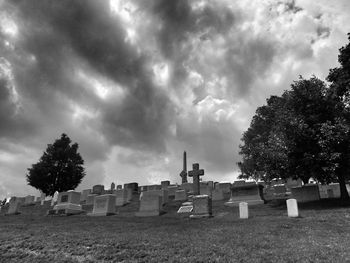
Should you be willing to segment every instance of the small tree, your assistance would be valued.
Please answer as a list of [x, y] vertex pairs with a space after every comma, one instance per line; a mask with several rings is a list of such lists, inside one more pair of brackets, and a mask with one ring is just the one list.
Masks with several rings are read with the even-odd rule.
[[48, 144], [46, 151], [43, 154], [38, 163], [32, 165], [32, 167], [28, 169], [29, 172], [26, 176], [28, 184], [39, 190], [40, 190], [48, 196], [53, 196], [56, 191], [60, 192], [74, 189], [78, 186], [85, 174], [84, 168], [83, 166], [84, 162], [81, 156], [77, 151], [78, 149], [78, 143], [71, 144], [71, 140], [66, 134], [62, 134], [60, 139], [58, 139], [52, 144]]

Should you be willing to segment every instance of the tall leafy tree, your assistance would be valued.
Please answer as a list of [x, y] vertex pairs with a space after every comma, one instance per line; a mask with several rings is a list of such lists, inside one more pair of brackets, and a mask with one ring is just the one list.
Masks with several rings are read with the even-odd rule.
[[345, 181], [350, 177], [350, 32], [348, 35], [349, 43], [340, 49], [338, 59], [340, 66], [330, 70], [327, 80], [331, 83], [328, 94], [329, 101], [331, 101], [334, 105], [334, 113], [331, 119], [323, 125], [322, 130], [321, 144], [324, 150], [324, 157], [327, 161], [329, 172], [333, 174], [337, 178], [340, 185], [341, 194], [343, 201], [350, 202], [350, 199], [347, 191]]
[[327, 176], [324, 167], [324, 163], [322, 157], [322, 148], [319, 143], [322, 124], [328, 119], [330, 114], [326, 94], [327, 89], [325, 83], [315, 77], [308, 80], [301, 78], [293, 83], [290, 91], [285, 91], [281, 97], [275, 96], [270, 97], [267, 101], [267, 105], [258, 108], [249, 128], [243, 135], [242, 139], [243, 143], [240, 147], [243, 161], [238, 164], [241, 169], [241, 178], [254, 178], [258, 177], [266, 181], [276, 178], [285, 178], [290, 177], [302, 179], [306, 183], [312, 177], [322, 182], [326, 181]]
[[28, 173], [26, 177], [28, 184], [40, 190], [47, 195], [53, 196], [56, 191], [60, 192], [75, 189], [80, 183], [85, 175], [85, 171], [83, 165], [84, 161], [78, 151], [78, 144], [76, 143], [71, 144], [71, 140], [66, 134], [62, 134], [60, 139], [55, 140], [54, 144], [48, 144], [47, 148], [41, 157], [38, 163], [32, 165], [32, 167], [28, 169]]

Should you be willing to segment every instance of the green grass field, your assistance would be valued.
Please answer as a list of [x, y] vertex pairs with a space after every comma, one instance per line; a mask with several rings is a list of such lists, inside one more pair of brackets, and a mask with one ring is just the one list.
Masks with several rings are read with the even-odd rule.
[[137, 203], [121, 208], [118, 215], [107, 217], [88, 217], [83, 215], [64, 217], [51, 217], [43, 216], [48, 207], [35, 206], [22, 208], [22, 214], [14, 216], [0, 215], [0, 262], [191, 262], [350, 262], [350, 208], [338, 207], [336, 199], [299, 205], [301, 217], [292, 219], [287, 217], [285, 204], [276, 205], [270, 203], [249, 208], [250, 219], [240, 220], [238, 216], [238, 208], [228, 208], [218, 201], [213, 203], [213, 219], [191, 219], [177, 216], [176, 210], [180, 203], [172, 203], [164, 208], [168, 212], [160, 217], [138, 218], [132, 215], [137, 209]]

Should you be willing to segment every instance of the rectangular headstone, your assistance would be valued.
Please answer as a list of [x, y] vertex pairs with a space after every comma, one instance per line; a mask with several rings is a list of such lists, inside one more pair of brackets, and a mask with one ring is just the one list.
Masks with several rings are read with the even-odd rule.
[[298, 209], [297, 200], [295, 199], [290, 199], [286, 200], [287, 205], [287, 209], [288, 217], [297, 217], [299, 216]]
[[178, 201], [186, 201], [187, 199], [187, 195], [185, 190], [177, 190], [175, 193], [175, 199], [173, 200]]
[[114, 215], [116, 211], [116, 196], [113, 194], [108, 194], [106, 195], [100, 195], [95, 197], [94, 200], [94, 204], [92, 213], [88, 214], [90, 216], [105, 216]]
[[83, 212], [80, 203], [80, 198], [81, 194], [80, 192], [76, 192], [71, 190], [72, 191], [63, 192], [59, 193], [58, 196], [57, 204], [54, 206], [53, 210], [55, 210], [57, 215], [58, 214], [62, 214], [62, 213], [66, 215], [74, 214], [78, 214]]
[[130, 183], [124, 184], [124, 189], [131, 189], [133, 193], [138, 193], [138, 183], [134, 182]]
[[291, 188], [292, 196], [295, 199], [299, 202], [303, 202], [316, 201], [320, 199], [320, 196], [318, 186], [317, 184], [311, 184], [307, 185], [304, 185], [300, 187], [295, 187]]
[[224, 193], [222, 189], [214, 189], [212, 192], [212, 200], [215, 201], [224, 200], [226, 199], [224, 195]]
[[45, 200], [46, 196], [46, 194], [45, 193], [41, 193], [40, 199], [41, 205], [44, 205]]
[[211, 186], [207, 184], [209, 183], [205, 182], [201, 182], [200, 185], [200, 195], [208, 195], [210, 198], [212, 195], [212, 190], [213, 190]]
[[143, 198], [141, 199], [139, 212], [137, 212], [134, 214], [138, 217], [157, 216], [159, 216], [162, 211], [162, 197], [158, 195], [150, 195], [148, 196], [143, 196]]
[[20, 210], [21, 205], [23, 205], [25, 201], [25, 198], [17, 197], [12, 197], [9, 202], [9, 206], [8, 210], [6, 214], [9, 215], [13, 215], [18, 214], [20, 213], [19, 208]]
[[238, 206], [240, 202], [247, 202], [249, 206], [250, 205], [253, 205], [264, 204], [264, 202], [262, 198], [263, 193], [262, 192], [262, 188], [264, 188], [260, 185], [254, 184], [248, 184], [250, 185], [232, 186], [231, 191], [231, 197], [228, 202], [225, 203], [226, 206]]
[[88, 195], [91, 194], [92, 190], [90, 189], [86, 189], [81, 192], [80, 202], [86, 202], [87, 198]]
[[34, 204], [35, 200], [35, 196], [29, 195], [28, 194], [25, 198], [24, 205], [29, 205]]
[[99, 195], [95, 194], [89, 194], [86, 199], [86, 205], [93, 205], [94, 203], [94, 198]]
[[212, 202], [211, 198], [207, 195], [198, 195], [193, 197], [193, 207], [192, 216], [191, 214], [190, 218], [199, 218], [208, 217], [212, 216]]
[[[113, 191], [113, 193], [116, 197], [116, 206], [119, 207], [126, 205], [128, 203], [128, 190], [122, 189], [121, 190], [117, 190]], [[132, 191], [130, 190], [129, 190], [130, 193]]]
[[168, 190], [168, 197], [175, 197], [175, 193], [178, 189], [179, 191], [179, 187], [175, 185], [176, 186], [168, 186], [167, 189], [163, 189], [166, 190]]
[[168, 190], [150, 190], [146, 192], [143, 192], [143, 194], [142, 198], [155, 195], [158, 196], [160, 196], [162, 201], [161, 201], [163, 206], [164, 204], [168, 203]]
[[92, 194], [96, 194], [101, 195], [103, 193], [104, 189], [104, 185], [94, 185], [92, 189]]
[[248, 203], [244, 202], [240, 202], [239, 205], [239, 209], [240, 219], [248, 219], [249, 214], [248, 209]]
[[161, 181], [161, 188], [166, 190], [170, 184], [170, 181]]

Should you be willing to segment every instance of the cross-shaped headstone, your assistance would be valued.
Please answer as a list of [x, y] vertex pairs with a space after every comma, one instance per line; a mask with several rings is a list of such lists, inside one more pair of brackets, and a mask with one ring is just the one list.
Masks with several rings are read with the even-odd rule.
[[193, 194], [195, 195], [199, 195], [200, 193], [200, 182], [199, 178], [204, 175], [204, 171], [203, 169], [199, 169], [199, 165], [200, 164], [197, 163], [193, 164], [193, 170], [188, 172], [188, 176], [193, 177]]

